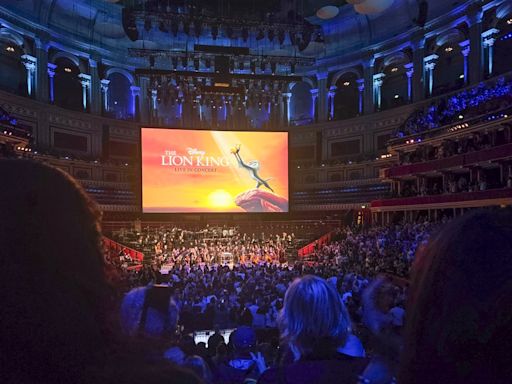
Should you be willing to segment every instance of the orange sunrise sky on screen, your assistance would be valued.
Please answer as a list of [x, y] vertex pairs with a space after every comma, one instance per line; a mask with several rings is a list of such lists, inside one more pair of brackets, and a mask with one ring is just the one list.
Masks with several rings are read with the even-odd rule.
[[[267, 181], [276, 194], [288, 201], [288, 132], [208, 131], [192, 130], [144, 128], [141, 133], [142, 159], [142, 200], [144, 212], [246, 212], [234, 203], [237, 195], [255, 188], [257, 183], [251, 176], [250, 171], [239, 166], [235, 156], [230, 152], [236, 145], [240, 145], [240, 155], [245, 163], [256, 160], [260, 163], [259, 176]], [[162, 161], [167, 165], [169, 160], [166, 156], [163, 161], [161, 155], [166, 155], [166, 151], [175, 151], [176, 155], [189, 156], [190, 149], [204, 151], [204, 157], [224, 158], [227, 166], [214, 166], [216, 172], [201, 171], [208, 167], [162, 165]], [[269, 191], [265, 186], [261, 186], [261, 190]]]

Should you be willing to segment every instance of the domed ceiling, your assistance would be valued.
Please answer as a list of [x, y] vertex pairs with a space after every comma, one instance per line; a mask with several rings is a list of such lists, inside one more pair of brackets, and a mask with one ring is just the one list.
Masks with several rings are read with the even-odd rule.
[[[195, 44], [230, 46], [248, 46], [259, 54], [275, 54], [304, 56], [316, 58], [337, 55], [375, 43], [406, 31], [413, 26], [418, 13], [418, 0], [294, 0], [187, 0], [119, 0], [3, 0], [0, 9], [47, 28], [50, 34], [56, 34], [63, 38], [71, 38], [86, 44], [110, 51], [114, 55], [126, 55], [127, 48], [172, 49], [178, 50], [189, 49]], [[318, 27], [323, 31], [323, 37], [313, 35], [309, 44], [298, 49], [287, 32], [281, 41], [275, 37], [271, 42], [269, 35], [270, 29], [262, 31], [264, 38], [249, 39], [249, 42], [227, 37], [223, 30], [214, 38], [205, 25], [200, 37], [183, 33], [181, 28], [175, 36], [160, 25], [143, 23], [137, 26], [138, 34], [136, 39], [127, 38], [122, 22], [123, 8], [138, 9], [149, 9], [153, 6], [179, 10], [187, 4], [192, 4], [196, 13], [215, 17], [221, 14], [231, 18], [258, 17], [285, 19]], [[427, 18], [431, 19], [448, 12], [456, 3], [439, 0], [430, 0]]]

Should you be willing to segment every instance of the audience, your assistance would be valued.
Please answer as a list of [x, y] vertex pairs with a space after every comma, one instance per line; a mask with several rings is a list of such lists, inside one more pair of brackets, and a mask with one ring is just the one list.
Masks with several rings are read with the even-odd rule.
[[408, 117], [403, 125], [399, 127], [396, 133], [396, 137], [405, 137], [416, 134], [421, 133], [476, 116], [483, 116], [492, 112], [496, 112], [509, 108], [511, 102], [512, 86], [512, 81], [507, 81], [502, 76], [493, 84], [486, 84], [482, 83], [475, 87], [469, 88], [450, 96], [443, 97], [434, 101], [423, 109], [415, 111], [412, 115]]
[[[138, 271], [113, 260], [121, 255], [102, 255], [98, 209], [75, 182], [63, 172], [43, 164], [19, 160], [0, 160], [0, 170], [7, 187], [0, 189], [0, 256], [4, 272], [1, 282], [6, 306], [0, 318], [2, 382], [11, 383], [251, 383], [404, 383], [507, 383], [512, 375], [507, 353], [512, 345], [507, 337], [512, 324], [510, 254], [512, 234], [512, 215], [508, 210], [478, 211], [447, 223], [418, 222], [360, 229], [340, 228], [329, 243], [318, 247], [308, 258], [289, 265], [276, 259], [242, 257], [245, 252], [267, 252], [291, 245], [287, 236], [265, 235], [245, 240], [235, 229], [224, 228], [214, 242], [201, 246], [213, 229], [205, 230], [201, 239], [191, 239], [181, 230], [172, 231], [162, 240], [148, 239], [147, 244], [160, 244], [170, 261], [154, 257]], [[195, 343], [193, 331], [215, 329], [205, 343]], [[214, 253], [239, 249], [238, 257], [226, 263]], [[234, 329], [227, 344], [221, 330]], [[120, 304], [118, 294], [128, 291]]]

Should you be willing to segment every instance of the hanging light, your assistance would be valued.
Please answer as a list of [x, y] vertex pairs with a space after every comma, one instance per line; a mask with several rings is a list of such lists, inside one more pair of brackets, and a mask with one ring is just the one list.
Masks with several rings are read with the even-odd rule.
[[230, 39], [232, 39], [234, 35], [233, 27], [230, 25], [229, 24], [226, 28], [226, 36]]
[[190, 31], [190, 25], [189, 21], [184, 21], [183, 24], [183, 32], [188, 35]]
[[169, 31], [163, 21], [160, 21], [158, 29], [162, 32], [165, 33], [169, 32]]
[[185, 68], [189, 67], [188, 66], [188, 60], [187, 56], [183, 56], [181, 59], [182, 63], [182, 66]]
[[202, 25], [201, 21], [196, 19], [193, 23], [194, 25], [194, 33], [197, 39], [198, 38], [199, 38], [201, 34], [202, 30]]
[[281, 46], [282, 45], [283, 45], [285, 38], [285, 34], [284, 30], [280, 29], [278, 32], [278, 40]]
[[151, 20], [148, 18], [146, 18], [144, 22], [144, 29], [148, 32], [150, 31], [152, 27]]
[[277, 65], [277, 63], [273, 61], [272, 61], [270, 65], [271, 65], [271, 71], [273, 75], [276, 73]]
[[219, 32], [218, 26], [217, 24], [213, 24], [211, 27], [211, 32], [213, 40], [216, 40], [218, 36], [218, 32]]

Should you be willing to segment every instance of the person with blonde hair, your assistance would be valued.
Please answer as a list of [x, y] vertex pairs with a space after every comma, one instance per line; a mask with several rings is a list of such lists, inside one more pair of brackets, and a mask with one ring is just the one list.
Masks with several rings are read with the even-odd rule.
[[356, 357], [347, 351], [347, 341], [353, 338], [350, 317], [336, 289], [321, 278], [309, 274], [292, 282], [285, 294], [284, 305], [278, 320], [283, 344], [290, 352], [291, 362], [283, 366], [269, 369], [261, 376], [258, 382], [262, 384], [275, 383], [356, 383], [367, 362], [364, 358]]

